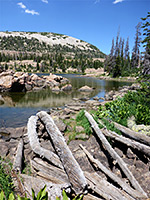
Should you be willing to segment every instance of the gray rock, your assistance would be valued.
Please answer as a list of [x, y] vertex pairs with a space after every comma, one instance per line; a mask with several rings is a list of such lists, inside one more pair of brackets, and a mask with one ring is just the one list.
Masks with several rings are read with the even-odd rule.
[[64, 86], [60, 89], [63, 91], [68, 91], [72, 90], [72, 85], [70, 84], [68, 84]]
[[83, 92], [92, 92], [93, 90], [93, 88], [89, 88], [91, 87], [84, 85], [86, 86], [84, 86], [79, 89], [78, 90], [78, 91]]
[[85, 134], [78, 134], [80, 135], [76, 135], [75, 138], [76, 139], [80, 140], [78, 139], [82, 140], [86, 140], [89, 139], [89, 136]]

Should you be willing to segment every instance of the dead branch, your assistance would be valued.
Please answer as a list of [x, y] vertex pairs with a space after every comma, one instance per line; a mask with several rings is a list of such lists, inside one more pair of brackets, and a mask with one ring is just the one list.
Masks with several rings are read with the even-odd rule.
[[21, 173], [22, 165], [22, 161], [23, 147], [23, 139], [21, 138], [18, 144], [18, 145], [15, 158], [14, 159], [13, 166], [13, 170], [17, 172]]
[[109, 130], [109, 131], [106, 129], [102, 129], [102, 131], [104, 135], [109, 137], [128, 146], [129, 147], [130, 147], [139, 151], [140, 151], [146, 155], [150, 157], [150, 147], [146, 145], [140, 143], [132, 140], [128, 138], [121, 136], [114, 132]]
[[105, 148], [109, 153], [112, 157], [112, 158], [116, 160], [118, 164], [126, 176], [130, 181], [132, 185], [136, 190], [141, 192], [146, 198], [147, 196], [147, 195], [141, 187], [131, 172], [128, 168], [127, 165], [115, 151], [111, 146], [99, 128], [97, 124], [91, 115], [86, 111], [85, 110], [85, 115], [89, 121], [96, 134], [102, 143]]
[[63, 168], [58, 156], [49, 150], [45, 149], [41, 147], [38, 139], [36, 129], [36, 125], [38, 117], [36, 116], [31, 116], [28, 121], [27, 128], [27, 132], [31, 148], [32, 149], [34, 153], [38, 154], [39, 156], [43, 158], [44, 157], [51, 163], [56, 166], [60, 168]]
[[49, 115], [44, 111], [40, 111], [42, 112], [37, 113], [37, 115], [45, 125], [46, 129], [49, 134], [54, 145], [56, 151], [61, 161], [68, 176], [70, 182], [75, 193], [78, 194], [83, 193], [87, 186], [87, 183], [84, 175], [79, 165], [73, 156], [72, 153], [68, 147], [66, 143], [64, 138], [58, 128], [55, 124], [53, 120], [50, 115]]
[[143, 134], [136, 132], [132, 130], [117, 123], [110, 120], [108, 120], [111, 124], [111, 122], [114, 123], [115, 127], [120, 130], [123, 134], [124, 135], [139, 142], [147, 145], [150, 146], [150, 137], [145, 135], [146, 134]]
[[90, 161], [96, 168], [96, 169], [100, 169], [102, 171], [110, 178], [116, 183], [120, 186], [121, 186], [121, 188], [134, 198], [137, 199], [137, 198], [140, 199], [145, 197], [142, 195], [143, 194], [137, 191], [132, 188], [120, 178], [115, 174], [105, 167], [101, 162], [96, 159], [94, 159], [92, 155], [80, 144], [81, 145], [79, 145], [84, 152], [87, 156]]

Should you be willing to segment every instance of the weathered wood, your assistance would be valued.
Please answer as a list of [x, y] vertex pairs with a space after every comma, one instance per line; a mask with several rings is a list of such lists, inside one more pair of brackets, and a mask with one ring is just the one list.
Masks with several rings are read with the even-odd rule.
[[45, 149], [41, 147], [39, 142], [36, 130], [36, 125], [38, 118], [37, 116], [31, 116], [28, 121], [27, 128], [27, 132], [31, 148], [32, 149], [34, 153], [38, 154], [39, 156], [43, 158], [44, 157], [51, 163], [56, 166], [60, 168], [64, 168], [63, 167], [58, 156], [49, 150]]
[[[38, 158], [34, 158], [34, 160], [31, 160], [30, 163], [32, 168], [39, 172], [44, 173], [48, 175], [47, 178], [51, 179], [50, 178], [51, 176], [53, 180], [58, 179], [63, 182], [65, 182], [69, 183], [68, 177], [63, 169], [60, 169], [51, 165], [49, 165], [40, 159]], [[53, 182], [52, 180], [51, 182]]]
[[139, 151], [140, 151], [146, 155], [150, 157], [150, 147], [144, 144], [142, 144], [138, 142], [134, 141], [130, 139], [117, 134], [117, 133], [114, 132], [109, 130], [109, 131], [106, 129], [102, 129], [102, 131], [104, 135], [109, 137], [128, 146], [129, 147], [130, 147]]
[[84, 172], [91, 189], [102, 197], [107, 200], [136, 200], [133, 198], [123, 191], [122, 191], [114, 186], [104, 179], [103, 179], [96, 173], [91, 173], [93, 174], [86, 172]]
[[110, 120], [107, 121], [112, 122], [113, 122], [116, 128], [120, 130], [123, 134], [124, 135], [139, 142], [147, 145], [150, 146], [150, 137], [145, 135], [146, 134], [142, 134], [134, 131], [115, 122]]
[[28, 190], [27, 196], [30, 197], [32, 196], [32, 189], [34, 189], [36, 196], [38, 192], [46, 185], [46, 190], [48, 193], [48, 195], [49, 199], [54, 200], [56, 200], [56, 196], [60, 197], [61, 199], [62, 200], [62, 193], [63, 189], [68, 190], [66, 191], [70, 191], [70, 185], [66, 184], [68, 183], [62, 184], [55, 184], [45, 180], [41, 178], [38, 178], [30, 176], [23, 174], [20, 175], [23, 181], [24, 186], [26, 190], [27, 192]]
[[42, 112], [37, 113], [37, 115], [45, 125], [46, 129], [49, 134], [54, 145], [56, 151], [61, 161], [68, 176], [70, 182], [75, 193], [78, 194], [82, 193], [86, 190], [87, 184], [84, 174], [79, 165], [72, 154], [72, 153], [66, 143], [64, 138], [58, 128], [55, 124], [53, 120], [50, 115], [49, 115], [44, 111], [40, 111]]
[[18, 145], [16, 153], [13, 164], [13, 170], [17, 172], [21, 173], [22, 167], [22, 161], [23, 147], [23, 139], [21, 138], [18, 144]]
[[126, 176], [130, 181], [133, 187], [147, 197], [147, 195], [141, 187], [140, 185], [135, 178], [131, 172], [128, 168], [127, 165], [115, 151], [111, 146], [109, 142], [108, 142], [106, 138], [101, 131], [98, 126], [98, 125], [90, 114], [86, 111], [85, 110], [85, 115], [89, 121], [96, 134], [102, 143], [105, 148], [109, 153], [113, 159], [115, 159], [122, 170]]
[[97, 168], [95, 169], [100, 169], [102, 171], [110, 178], [116, 183], [125, 191], [130, 195], [136, 199], [139, 199], [144, 198], [143, 194], [138, 191], [135, 190], [130, 187], [129, 184], [125, 183], [124, 181], [111, 171], [104, 166], [101, 162], [96, 159], [94, 159], [92, 155], [80, 144], [81, 145], [79, 145], [84, 152], [87, 156], [90, 161], [94, 166], [95, 167]]

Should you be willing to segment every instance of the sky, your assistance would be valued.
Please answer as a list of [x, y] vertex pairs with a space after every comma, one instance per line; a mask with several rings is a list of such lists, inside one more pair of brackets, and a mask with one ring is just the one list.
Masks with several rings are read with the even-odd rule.
[[120, 36], [126, 40], [129, 37], [130, 50], [131, 52], [134, 44], [136, 30], [135, 28], [138, 23], [141, 22], [141, 17], [145, 17], [150, 10], [150, 0], [0, 0], [0, 31], [24, 31], [47, 32], [52, 32], [56, 33], [65, 34], [85, 41], [94, 45], [100, 49], [103, 53], [109, 54], [113, 37], [116, 38], [118, 30], [120, 30]]

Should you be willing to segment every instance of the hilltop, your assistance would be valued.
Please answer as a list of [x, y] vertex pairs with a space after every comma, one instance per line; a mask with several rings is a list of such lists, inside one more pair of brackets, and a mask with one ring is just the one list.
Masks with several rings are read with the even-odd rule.
[[93, 45], [86, 42], [73, 37], [61, 34], [44, 32], [0, 32], [0, 50], [13, 51], [29, 52], [42, 53], [48, 53], [57, 51], [57, 52], [65, 54], [71, 53], [72, 57], [75, 54], [81, 53], [81, 52], [88, 57], [92, 57], [103, 58], [105, 54], [101, 52], [98, 48]]
[[60, 71], [64, 72], [70, 67], [75, 69], [79, 72], [84, 72], [86, 68], [96, 68], [103, 67], [103, 62], [106, 55], [97, 48], [97, 47], [82, 40], [76, 38], [61, 34], [54, 33], [40, 32], [0, 32], [0, 61], [2, 69], [14, 69], [15, 71], [42, 72], [53, 72]]

